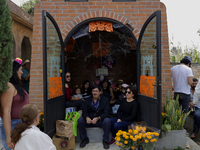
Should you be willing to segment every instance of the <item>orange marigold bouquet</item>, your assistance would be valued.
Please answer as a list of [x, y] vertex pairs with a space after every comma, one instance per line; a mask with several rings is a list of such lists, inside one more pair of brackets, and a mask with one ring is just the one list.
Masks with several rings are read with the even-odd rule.
[[149, 132], [145, 131], [148, 129], [146, 127], [138, 126], [134, 126], [134, 128], [133, 129], [129, 129], [128, 132], [119, 130], [116, 134], [115, 140], [117, 141], [116, 144], [117, 145], [123, 150], [129, 150], [130, 148], [134, 150], [135, 149], [137, 149], [140, 145], [142, 146], [144, 150], [153, 150], [154, 147], [156, 142], [157, 142], [158, 136], [159, 138], [159, 133], [157, 132]]

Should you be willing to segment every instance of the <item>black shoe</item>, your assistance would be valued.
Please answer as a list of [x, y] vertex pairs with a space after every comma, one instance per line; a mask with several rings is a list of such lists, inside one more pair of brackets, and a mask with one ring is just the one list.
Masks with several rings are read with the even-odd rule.
[[90, 139], [86, 138], [85, 139], [81, 141], [80, 146], [82, 148], [86, 146], [86, 144], [90, 143], [89, 142], [89, 140]]
[[104, 149], [109, 149], [109, 143], [104, 141], [103, 139], [103, 145]]

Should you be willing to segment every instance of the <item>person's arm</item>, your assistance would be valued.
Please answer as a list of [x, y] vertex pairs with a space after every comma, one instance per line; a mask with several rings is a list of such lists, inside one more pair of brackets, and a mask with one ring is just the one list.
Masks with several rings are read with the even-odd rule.
[[23, 78], [25, 79], [23, 80], [28, 81], [30, 77], [30, 73]]
[[110, 89], [111, 101], [110, 99], [111, 103], [114, 99], [114, 95], [112, 89], [110, 87]]
[[187, 77], [188, 81], [188, 83], [191, 87], [193, 83], [193, 76], [189, 76]]
[[2, 111], [3, 123], [5, 128], [6, 136], [7, 136], [6, 143], [9, 148], [13, 149], [13, 146], [11, 142], [11, 136], [10, 138], [11, 132], [11, 108], [14, 95], [15, 90], [14, 86], [10, 83], [8, 83], [8, 87], [10, 87], [3, 93], [2, 93], [0, 98], [1, 100], [1, 107]]

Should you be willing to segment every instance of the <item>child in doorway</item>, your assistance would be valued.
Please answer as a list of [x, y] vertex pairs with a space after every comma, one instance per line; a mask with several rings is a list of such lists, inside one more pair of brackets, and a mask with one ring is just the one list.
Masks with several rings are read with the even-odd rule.
[[79, 87], [75, 87], [74, 93], [76, 93], [71, 97], [76, 98], [82, 98], [80, 99], [84, 100], [81, 93], [81, 88]]

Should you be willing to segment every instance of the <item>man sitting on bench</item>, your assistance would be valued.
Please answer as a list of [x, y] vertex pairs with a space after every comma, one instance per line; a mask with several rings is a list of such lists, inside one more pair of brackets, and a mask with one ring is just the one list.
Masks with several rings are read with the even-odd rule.
[[110, 120], [109, 118], [111, 111], [110, 105], [109, 103], [109, 99], [101, 95], [100, 97], [101, 91], [101, 87], [97, 85], [96, 85], [92, 87], [92, 96], [85, 100], [85, 103], [83, 107], [83, 111], [82, 116], [78, 121], [78, 126], [81, 140], [80, 147], [85, 147], [89, 142], [86, 131], [86, 127], [99, 127], [103, 128], [104, 132], [103, 139], [103, 145], [104, 149], [109, 149], [109, 143], [108, 145], [109, 139], [109, 134], [111, 126]]

